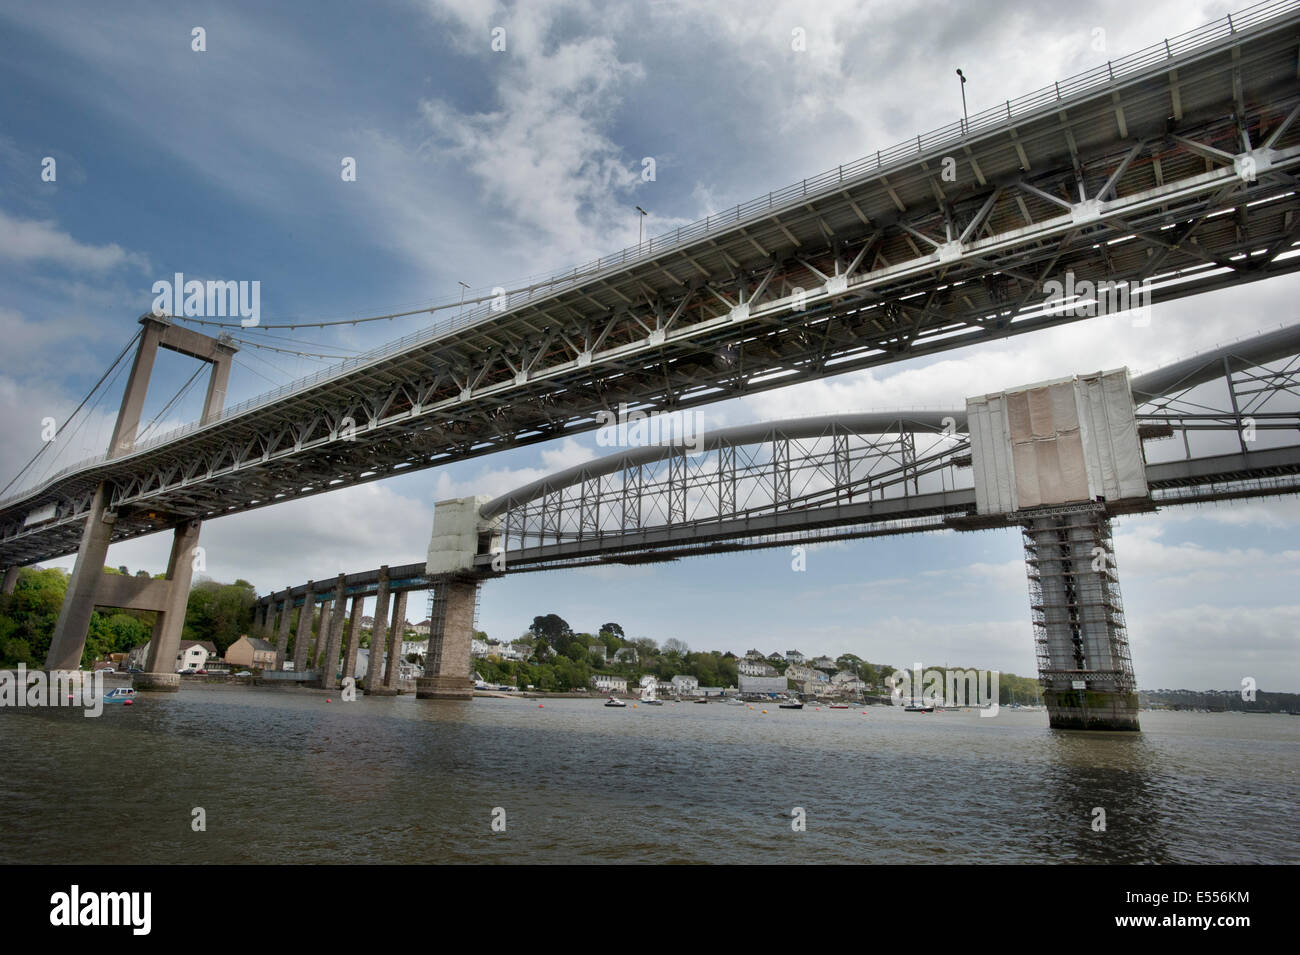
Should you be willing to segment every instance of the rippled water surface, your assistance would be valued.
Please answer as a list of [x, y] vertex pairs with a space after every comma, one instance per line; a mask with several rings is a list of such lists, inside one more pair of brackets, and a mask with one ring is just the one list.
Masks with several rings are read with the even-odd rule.
[[[1143, 712], [1143, 734], [1052, 732], [1042, 712], [907, 714], [891, 707], [830, 711], [685, 704], [615, 710], [587, 700], [430, 702], [403, 697], [328, 703], [320, 691], [187, 686], [180, 694], [141, 694], [133, 707], [111, 707], [92, 720], [73, 710], [0, 710], [0, 861], [7, 862], [773, 862], [1300, 862], [1296, 806], [1300, 788], [1300, 717]], [[190, 829], [195, 806], [206, 810], [207, 832]], [[1092, 831], [1094, 806], [1106, 810], [1106, 832]], [[793, 808], [806, 813], [806, 832], [791, 831]], [[504, 809], [505, 833], [490, 828], [496, 807]]]

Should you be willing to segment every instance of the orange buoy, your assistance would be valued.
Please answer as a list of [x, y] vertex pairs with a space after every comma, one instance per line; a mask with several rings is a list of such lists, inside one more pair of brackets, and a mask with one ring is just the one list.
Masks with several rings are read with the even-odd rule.
[[768, 710], [764, 709], [761, 712], [766, 715], [767, 711]]

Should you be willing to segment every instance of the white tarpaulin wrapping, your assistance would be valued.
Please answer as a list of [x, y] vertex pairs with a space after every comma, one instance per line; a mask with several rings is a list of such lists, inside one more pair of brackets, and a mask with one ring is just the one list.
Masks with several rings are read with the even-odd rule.
[[1113, 500], [1145, 496], [1148, 492], [1145, 476], [1144, 459], [1138, 437], [1127, 370], [1114, 371], [1079, 377], [1076, 388], [1078, 411], [1087, 459], [1088, 478], [1091, 495]]
[[479, 508], [490, 499], [484, 496], [438, 502], [435, 506], [433, 530], [429, 547], [426, 568], [426, 574], [450, 573], [471, 569], [478, 547], [478, 538], [480, 529]]
[[1007, 392], [968, 399], [967, 406], [979, 514], [1005, 513], [1032, 507], [1088, 501], [1100, 495], [1110, 500], [1145, 496], [1147, 492], [1141, 446], [1138, 440], [1127, 370], [1122, 370], [1042, 383]]
[[967, 400], [967, 420], [971, 440], [978, 513], [1006, 513], [1017, 509], [1010, 456], [1010, 445], [1006, 438], [1007, 421], [1004, 411], [1004, 396], [995, 394]]

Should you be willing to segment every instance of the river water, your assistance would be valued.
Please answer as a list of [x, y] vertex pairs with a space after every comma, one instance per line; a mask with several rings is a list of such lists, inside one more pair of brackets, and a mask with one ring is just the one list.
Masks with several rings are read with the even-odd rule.
[[[610, 710], [593, 700], [476, 699], [468, 704], [365, 697], [348, 704], [317, 690], [186, 686], [179, 694], [139, 694], [133, 707], [109, 706], [98, 719], [67, 709], [0, 710], [0, 863], [683, 862], [773, 863], [918, 862], [1300, 863], [1300, 717], [1148, 712], [1140, 735], [1051, 731], [1044, 712], [907, 714], [893, 707], [842, 710], [683, 704]], [[1105, 810], [1105, 831], [1094, 831], [1095, 806]], [[192, 829], [197, 807], [204, 809], [206, 832]]]

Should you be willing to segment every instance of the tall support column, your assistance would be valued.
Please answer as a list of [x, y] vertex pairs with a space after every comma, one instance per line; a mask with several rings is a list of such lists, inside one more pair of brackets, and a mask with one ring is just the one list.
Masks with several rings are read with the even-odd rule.
[[14, 593], [19, 576], [19, 568], [16, 566], [11, 566], [5, 570], [2, 593], [5, 595], [10, 595]]
[[1130, 654], [1109, 523], [1102, 504], [1065, 507], [1027, 518], [1023, 529], [1040, 679], [1052, 729], [1139, 730], [1138, 699]]
[[95, 596], [111, 537], [115, 515], [107, 510], [105, 505], [106, 489], [102, 483], [96, 491], [87, 517], [76, 560], [56, 622], [45, 664], [49, 670], [75, 670], [80, 669], [90, 618], [95, 606]]
[[352, 598], [350, 615], [348, 623], [346, 647], [344, 655], [343, 677], [347, 678], [356, 676], [356, 666], [359, 644], [361, 619], [364, 607], [364, 596], [359, 595]]
[[383, 657], [388, 627], [388, 619], [390, 596], [388, 572], [388, 565], [383, 565], [379, 570], [376, 599], [370, 643], [365, 688], [366, 693], [376, 693], [381, 689]]
[[299, 673], [305, 671], [308, 665], [313, 619], [315, 611], [315, 597], [313, 589], [314, 581], [308, 580], [306, 587], [303, 604], [300, 610], [295, 638], [294, 653], [294, 670]]
[[268, 640], [273, 640], [278, 627], [278, 623], [277, 602], [274, 594], [268, 595], [268, 603], [266, 623], [264, 638]]
[[166, 577], [169, 583], [165, 610], [157, 613], [144, 673], [138, 675], [134, 681], [137, 687], [173, 691], [179, 689], [180, 680], [175, 668], [193, 573], [194, 549], [198, 543], [201, 526], [201, 521], [192, 521], [175, 528]]
[[331, 618], [334, 596], [320, 600], [320, 609], [319, 622], [317, 627], [316, 640], [312, 656], [313, 668], [320, 673], [324, 664], [324, 657], [332, 616]]
[[292, 598], [290, 589], [286, 588], [282, 595], [282, 602], [276, 647], [276, 657], [275, 666], [276, 670], [283, 671], [286, 657], [292, 613]]
[[[167, 320], [147, 313], [140, 318], [141, 333], [108, 448], [109, 460], [128, 453], [135, 447], [140, 419], [158, 349], [163, 347], [208, 363], [213, 367], [202, 421], [209, 421], [221, 411], [230, 367], [237, 349], [227, 343], [173, 325]], [[45, 661], [48, 669], [79, 669], [89, 624], [101, 578], [115, 515], [108, 510], [111, 490], [103, 485], [97, 488], [91, 505], [86, 514], [86, 523], [77, 557]], [[192, 570], [183, 571], [185, 582], [179, 600], [187, 600]], [[190, 554], [185, 554], [184, 564], [190, 565]], [[183, 617], [184, 605], [182, 601], [179, 614]], [[168, 659], [165, 670], [173, 670]]]
[[472, 699], [473, 683], [471, 675], [471, 645], [479, 580], [470, 576], [453, 576], [435, 586], [435, 605], [440, 602], [444, 605], [436, 610], [431, 619], [429, 648], [423, 677], [417, 680], [416, 697], [422, 699]]
[[387, 691], [395, 694], [400, 692], [401, 647], [404, 639], [407, 596], [406, 590], [396, 593], [388, 641], [388, 650], [384, 681], [384, 686]]
[[340, 649], [347, 608], [345, 593], [345, 574], [339, 573], [335, 587], [333, 605], [328, 631], [328, 635], [322, 634], [322, 641], [325, 645], [324, 664], [321, 673], [321, 688], [332, 689], [338, 685], [337, 676]]

